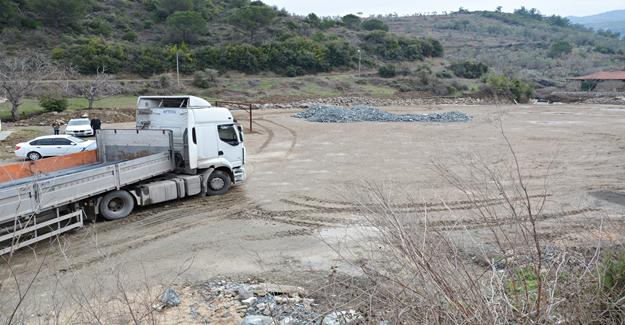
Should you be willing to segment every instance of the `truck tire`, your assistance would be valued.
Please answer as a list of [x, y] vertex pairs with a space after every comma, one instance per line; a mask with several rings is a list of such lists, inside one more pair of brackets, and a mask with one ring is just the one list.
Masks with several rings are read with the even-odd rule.
[[209, 177], [207, 183], [207, 191], [206, 195], [211, 196], [223, 195], [228, 192], [231, 186], [231, 179], [229, 175], [225, 172], [221, 170], [214, 170]]
[[107, 220], [116, 220], [120, 219], [125, 218], [133, 211], [135, 204], [134, 199], [131, 194], [126, 191], [121, 190], [117, 191], [110, 192], [103, 196], [100, 202], [99, 207], [99, 211], [103, 218]]

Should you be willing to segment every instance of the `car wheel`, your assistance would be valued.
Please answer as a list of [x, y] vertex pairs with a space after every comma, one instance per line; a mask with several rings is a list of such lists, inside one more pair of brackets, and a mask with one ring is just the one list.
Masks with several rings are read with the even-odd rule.
[[133, 210], [135, 206], [135, 201], [131, 194], [126, 191], [122, 190], [118, 190], [109, 193], [104, 196], [100, 202], [99, 207], [99, 211], [103, 218], [107, 220], [116, 220], [124, 218], [128, 216]]
[[34, 152], [29, 152], [27, 155], [27, 159], [33, 161], [40, 160], [42, 157], [42, 155], [37, 152], [36, 152], [32, 151]]

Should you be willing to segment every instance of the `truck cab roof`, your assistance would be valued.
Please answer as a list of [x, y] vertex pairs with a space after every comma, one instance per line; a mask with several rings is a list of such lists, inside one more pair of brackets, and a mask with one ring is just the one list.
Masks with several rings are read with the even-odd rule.
[[209, 102], [201, 98], [194, 96], [184, 95], [179, 96], [141, 96], [138, 98], [137, 107], [139, 109], [170, 108], [180, 108], [195, 109], [208, 108], [212, 107]]

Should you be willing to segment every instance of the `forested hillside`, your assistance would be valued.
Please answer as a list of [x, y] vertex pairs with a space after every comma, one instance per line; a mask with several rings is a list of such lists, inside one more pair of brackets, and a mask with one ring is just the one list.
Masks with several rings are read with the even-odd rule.
[[460, 11], [452, 14], [431, 16], [388, 17], [384, 20], [391, 27], [391, 31], [407, 37], [418, 35], [436, 38], [444, 45], [446, 59], [452, 63], [467, 60], [475, 60], [485, 64], [494, 71], [536, 81], [545, 84], [557, 83], [561, 85], [566, 77], [594, 72], [600, 70], [625, 70], [625, 43], [618, 34], [604, 31], [597, 32], [571, 23], [568, 19], [557, 16], [544, 16], [534, 9], [519, 8], [513, 13], [506, 13], [498, 11], [482, 11], [476, 12]]
[[[281, 75], [292, 76], [352, 68], [357, 60], [357, 47], [364, 42], [379, 42], [375, 55], [369, 60], [392, 60], [417, 61], [429, 57], [442, 56], [442, 46], [438, 41], [417, 36], [400, 38], [385, 31], [389, 28], [378, 19], [363, 20], [353, 15], [335, 19], [320, 18], [313, 14], [306, 17], [297, 17], [258, 1], [194, 0], [107, 0], [101, 1], [67, 0], [0, 0], [2, 38], [2, 51], [15, 54], [27, 49], [47, 52], [55, 61], [67, 64], [85, 74], [95, 73], [100, 66], [112, 73], [126, 72], [147, 76], [164, 72], [175, 67], [175, 53], [179, 53], [182, 73], [188, 73], [209, 68], [221, 70], [236, 70], [248, 73], [272, 71]], [[389, 41], [398, 46], [391, 55], [383, 48]]]
[[[194, 87], [215, 89], [213, 80], [218, 73], [236, 71], [251, 75], [263, 74], [292, 77], [329, 72], [355, 71], [360, 61], [366, 75], [338, 88], [348, 89], [357, 83], [360, 88], [380, 86], [402, 92], [422, 92], [435, 95], [470, 95], [503, 97], [525, 102], [533, 96], [535, 87], [547, 91], [563, 88], [567, 77], [603, 70], [625, 70], [625, 42], [615, 33], [588, 29], [559, 16], [544, 16], [535, 9], [520, 8], [509, 14], [500, 10], [471, 12], [462, 9], [456, 12], [402, 17], [384, 16], [363, 18], [352, 14], [341, 17], [296, 16], [283, 9], [269, 6], [260, 1], [232, 0], [0, 0], [0, 51], [6, 58], [30, 51], [44, 54], [57, 65], [87, 75], [102, 71], [119, 76], [149, 77], [176, 70], [176, 54], [183, 74], [194, 74]], [[307, 82], [298, 88], [329, 87]]]

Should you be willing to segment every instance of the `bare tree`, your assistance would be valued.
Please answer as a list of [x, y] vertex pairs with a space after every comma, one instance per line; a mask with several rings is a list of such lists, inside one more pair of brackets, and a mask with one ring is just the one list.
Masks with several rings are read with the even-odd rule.
[[105, 68], [98, 68], [93, 78], [86, 80], [80, 80], [74, 83], [72, 87], [75, 93], [88, 101], [88, 108], [90, 111], [93, 107], [94, 102], [110, 96], [118, 94], [121, 90], [119, 85], [113, 80], [113, 76], [111, 74], [107, 74]]
[[11, 104], [11, 112], [13, 120], [19, 120], [19, 107], [26, 96], [30, 95], [37, 86], [38, 82], [52, 74], [55, 69], [48, 59], [41, 55], [37, 54], [28, 54], [24, 55], [5, 58], [0, 60], [0, 90]]

